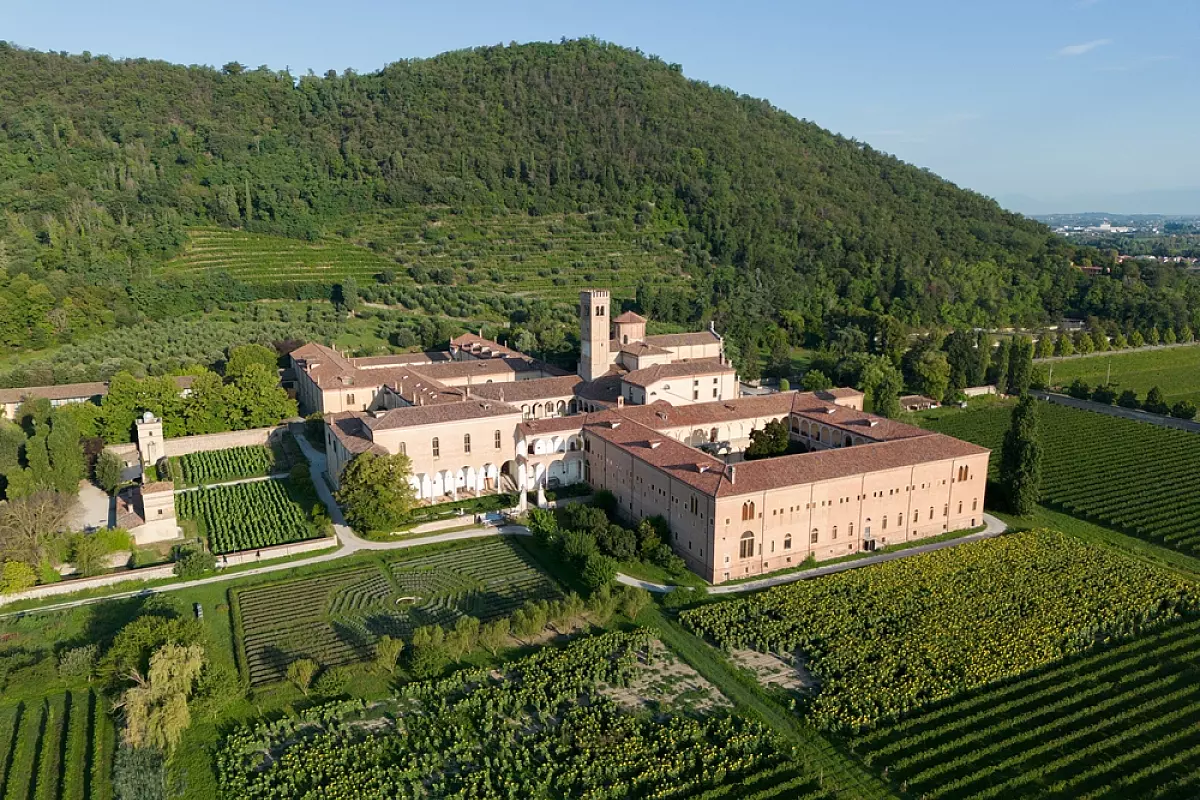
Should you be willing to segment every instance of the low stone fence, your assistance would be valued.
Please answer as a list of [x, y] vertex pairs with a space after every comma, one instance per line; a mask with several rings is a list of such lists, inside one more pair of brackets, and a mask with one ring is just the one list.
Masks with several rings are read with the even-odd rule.
[[164, 439], [165, 455], [169, 457], [185, 455], [191, 453], [266, 444], [286, 430], [286, 425], [231, 432], [198, 435]]
[[337, 539], [333, 537], [322, 537], [322, 538], [284, 544], [252, 550], [241, 551], [218, 557], [217, 562], [218, 568], [234, 566], [307, 553], [337, 547]]
[[6, 604], [21, 600], [41, 598], [71, 593], [88, 589], [112, 585], [129, 581], [147, 581], [173, 577], [174, 564], [168, 564], [134, 570], [129, 570], [96, 577], [75, 579], [35, 587], [21, 592], [0, 595], [0, 605]]

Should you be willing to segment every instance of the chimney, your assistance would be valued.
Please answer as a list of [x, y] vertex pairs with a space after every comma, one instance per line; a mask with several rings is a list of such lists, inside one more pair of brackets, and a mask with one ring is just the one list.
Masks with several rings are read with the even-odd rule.
[[623, 408], [625, 404], [625, 399], [623, 395], [617, 397], [617, 408]]
[[658, 440], [653, 440], [648, 443], [651, 449], [656, 449], [661, 446], [662, 442]]
[[697, 466], [697, 471], [700, 473], [704, 473], [708, 471], [710, 465], [702, 463], [698, 463]]
[[499, 393], [499, 399], [502, 404], [504, 401], [504, 392], [502, 388]]
[[727, 465], [725, 470], [726, 476], [731, 484], [736, 484], [736, 466], [731, 464]]

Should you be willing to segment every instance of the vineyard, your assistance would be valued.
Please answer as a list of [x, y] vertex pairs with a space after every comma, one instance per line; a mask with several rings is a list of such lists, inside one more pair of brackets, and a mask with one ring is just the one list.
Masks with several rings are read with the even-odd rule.
[[396, 263], [369, 250], [332, 237], [313, 242], [268, 235], [216, 228], [196, 228], [189, 231], [189, 242], [182, 254], [167, 264], [167, 270], [185, 273], [201, 273], [220, 269], [238, 280], [282, 291], [288, 297], [296, 293], [287, 289], [299, 284], [334, 284], [350, 276], [362, 281], [372, 281], [381, 270], [395, 267]]
[[432, 270], [451, 270], [453, 284], [574, 302], [580, 289], [598, 283], [612, 289], [615, 297], [632, 297], [639, 279], [650, 276], [662, 283], [684, 283], [682, 240], [669, 244], [668, 223], [640, 227], [627, 220], [599, 215], [559, 215], [536, 217], [523, 214], [452, 213], [449, 209], [418, 208], [411, 210], [386, 210], [358, 217], [342, 228], [349, 238], [329, 236], [315, 242], [215, 228], [194, 228], [185, 251], [167, 265], [169, 270], [188, 274], [222, 269], [236, 279], [258, 287], [263, 295], [306, 296], [296, 288], [304, 284], [332, 285], [352, 276], [360, 285], [374, 284], [384, 269], [394, 272], [398, 289], [449, 283], [446, 276], [431, 277]]
[[408, 637], [416, 626], [451, 623], [466, 614], [486, 622], [511, 613], [529, 600], [556, 598], [561, 595], [555, 583], [530, 561], [518, 545], [498, 537], [381, 565], [374, 563], [235, 593], [246, 672], [253, 685], [282, 680], [289, 662], [306, 656], [327, 667], [367, 659], [378, 636]]
[[[1200, 490], [1195, 481], [1200, 469], [1200, 435], [1050, 404], [1040, 404], [1044, 450], [1042, 497], [1044, 503], [1194, 556], [1200, 553]], [[922, 423], [938, 431], [988, 447], [1000, 448], [1011, 411], [1007, 405], [952, 415]], [[992, 458], [993, 480], [999, 458]]]
[[180, 519], [195, 520], [198, 534], [207, 537], [210, 549], [217, 554], [260, 548], [313, 538], [320, 535], [320, 531], [309, 521], [305, 512], [289, 494], [287, 480], [268, 480], [256, 482], [197, 489], [176, 493], [177, 512]]
[[918, 711], [896, 724], [886, 725], [852, 740], [852, 749], [876, 770], [905, 787], [911, 796], [926, 798], [1178, 798], [1182, 800], [1200, 797], [1200, 686], [1194, 678], [1200, 665], [1200, 619], [1181, 620], [1125, 644], [1061, 662]]
[[1200, 609], [1200, 597], [1193, 583], [1123, 555], [1053, 531], [1034, 531], [992, 539], [785, 586], [739, 600], [701, 607], [681, 614], [685, 626], [725, 648], [750, 648], [764, 653], [802, 651], [821, 688], [810, 704], [816, 722], [828, 728], [856, 730], [899, 716], [956, 693], [1015, 676], [1101, 643], [1131, 635], [1156, 622]]
[[287, 470], [289, 465], [276, 463], [276, 458], [271, 449], [262, 445], [256, 445], [187, 454], [172, 460], [178, 464], [178, 472], [184, 485], [197, 486], [219, 482], [266, 475]]
[[374, 705], [352, 700], [308, 709], [297, 716], [245, 725], [226, 738], [218, 753], [218, 773], [229, 796], [244, 798], [472, 797], [694, 798], [698, 800], [825, 797], [817, 776], [805, 775], [796, 754], [761, 723], [723, 711], [705, 715], [674, 713], [666, 706], [656, 716], [629, 713], [601, 691], [602, 686], [628, 686], [643, 668], [650, 652], [651, 634], [639, 630], [580, 639], [563, 649], [547, 648], [508, 665], [503, 672], [465, 670], [439, 681], [408, 684], [391, 699]]
[[113, 753], [115, 733], [102, 698], [89, 690], [75, 690], [35, 701], [0, 708], [0, 796], [7, 800], [77, 800], [112, 797], [109, 770]]

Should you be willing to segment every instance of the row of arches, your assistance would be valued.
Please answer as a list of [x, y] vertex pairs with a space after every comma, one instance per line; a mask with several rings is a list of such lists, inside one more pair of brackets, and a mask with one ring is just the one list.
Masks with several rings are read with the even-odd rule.
[[561, 417], [577, 413], [578, 408], [576, 400], [572, 399], [570, 402], [564, 400], [540, 402], [521, 405], [523, 419], [535, 419]]
[[578, 451], [582, 449], [581, 436], [568, 436], [554, 435], [527, 440], [525, 452], [529, 455], [542, 455], [546, 454]]
[[[469, 466], [458, 468], [449, 468], [433, 472], [411, 475], [409, 481], [415, 492], [418, 500], [442, 501], [447, 498], [457, 499], [459, 492], [481, 494], [499, 491], [501, 470], [495, 463], [488, 463], [479, 467]], [[503, 465], [506, 472], [510, 470], [511, 461]]]
[[831, 447], [849, 447], [864, 443], [862, 438], [814, 421], [803, 420], [792, 417], [791, 431], [804, 439]]

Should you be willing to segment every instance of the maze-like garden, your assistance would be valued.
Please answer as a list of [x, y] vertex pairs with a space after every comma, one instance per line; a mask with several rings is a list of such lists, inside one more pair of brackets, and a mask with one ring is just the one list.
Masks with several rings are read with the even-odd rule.
[[528, 601], [560, 597], [558, 585], [532, 562], [520, 545], [498, 537], [410, 558], [395, 557], [389, 562], [371, 562], [350, 568], [236, 592], [235, 596], [242, 660], [249, 680], [255, 685], [281, 680], [290, 661], [309, 657], [323, 666], [337, 666], [365, 659], [380, 636], [407, 637], [415, 627], [434, 624], [449, 625], [465, 614], [485, 622], [510, 614]]
[[[1130, 534], [1192, 555], [1200, 554], [1200, 489], [1195, 478], [1200, 472], [1200, 435], [1046, 403], [1039, 405], [1044, 452], [1042, 501], [1069, 513], [1126, 531]], [[999, 449], [1011, 415], [1011, 406], [1001, 405], [991, 408], [949, 415], [922, 423], [941, 432], [994, 449], [996, 454], [991, 461], [993, 480], [996, 476]]]

